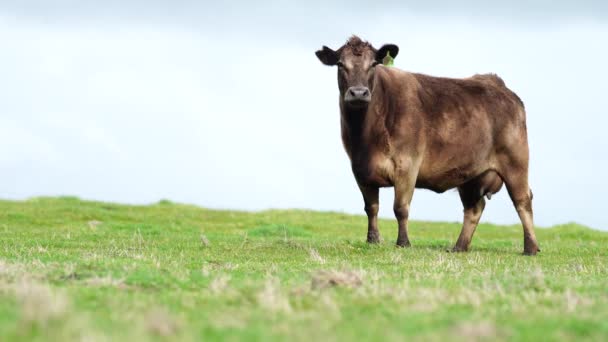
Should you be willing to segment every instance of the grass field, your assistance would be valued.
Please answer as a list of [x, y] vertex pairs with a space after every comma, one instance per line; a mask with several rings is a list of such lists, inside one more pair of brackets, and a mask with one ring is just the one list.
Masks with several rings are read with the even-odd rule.
[[455, 223], [412, 222], [410, 226], [411, 249], [395, 249], [396, 223], [390, 219], [379, 222], [384, 242], [373, 246], [365, 244], [366, 217], [307, 211], [266, 211], [255, 213], [210, 210], [163, 201], [149, 206], [129, 206], [63, 197], [0, 202], [0, 340], [234, 340], [296, 340], [331, 341], [366, 340], [568, 340], [581, 339], [608, 341], [608, 234], [574, 224], [536, 230], [542, 251], [537, 257], [522, 257], [522, 227], [481, 224], [474, 238], [471, 252], [464, 254], [445, 253], [457, 237], [461, 226]]

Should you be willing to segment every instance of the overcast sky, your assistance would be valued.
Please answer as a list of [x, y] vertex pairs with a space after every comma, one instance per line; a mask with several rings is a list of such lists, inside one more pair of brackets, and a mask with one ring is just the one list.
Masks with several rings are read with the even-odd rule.
[[[0, 194], [1, 198], [20, 199], [41, 195], [75, 195], [83, 198], [132, 203], [151, 203], [163, 198], [209, 207], [254, 210], [270, 208], [305, 208], [362, 213], [363, 204], [340, 140], [336, 71], [319, 63], [313, 52], [324, 44], [337, 49], [353, 33], [375, 44], [394, 43], [401, 47], [394, 66], [411, 71], [451, 77], [465, 77], [476, 73], [497, 72], [526, 103], [531, 153], [530, 183], [534, 192], [535, 223], [544, 226], [575, 221], [600, 229], [608, 229], [604, 200], [608, 185], [606, 82], [608, 78], [608, 4], [603, 1], [508, 1], [495, 6], [485, 1], [432, 1], [338, 2], [310, 1], [303, 5], [269, 2], [236, 1], [213, 4], [197, 1], [41, 1], [0, 2]], [[413, 197], [412, 219], [461, 221], [462, 211], [457, 192], [450, 191], [441, 195], [418, 189]], [[499, 223], [519, 222], [505, 190], [488, 203], [482, 220]], [[392, 189], [385, 189], [381, 198], [381, 215], [392, 218]]]

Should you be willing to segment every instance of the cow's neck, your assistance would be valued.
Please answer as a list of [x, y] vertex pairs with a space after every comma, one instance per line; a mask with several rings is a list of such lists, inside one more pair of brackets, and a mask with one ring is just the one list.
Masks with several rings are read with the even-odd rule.
[[350, 146], [353, 161], [357, 160], [361, 161], [369, 158], [376, 153], [388, 152], [388, 142], [389, 138], [385, 123], [385, 117], [377, 107], [377, 102], [372, 100], [368, 106], [363, 108], [348, 108], [344, 106], [342, 112], [345, 125], [344, 129], [348, 130], [349, 141], [347, 142]]

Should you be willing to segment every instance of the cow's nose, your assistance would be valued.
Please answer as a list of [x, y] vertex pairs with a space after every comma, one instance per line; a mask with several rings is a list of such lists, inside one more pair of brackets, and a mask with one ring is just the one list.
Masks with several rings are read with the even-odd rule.
[[369, 89], [366, 87], [360, 86], [356, 86], [354, 87], [350, 87], [347, 91], [345, 98], [346, 103], [347, 102], [369, 102], [371, 98]]
[[349, 90], [351, 96], [357, 98], [365, 97], [369, 95], [369, 89], [365, 87], [350, 87]]

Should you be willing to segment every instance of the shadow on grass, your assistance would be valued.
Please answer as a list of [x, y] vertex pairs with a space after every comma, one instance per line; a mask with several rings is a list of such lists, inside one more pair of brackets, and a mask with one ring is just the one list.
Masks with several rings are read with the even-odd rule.
[[346, 245], [359, 250], [376, 250], [380, 249], [389, 250], [403, 250], [404, 252], [427, 251], [433, 251], [458, 255], [466, 255], [473, 253], [515, 255], [522, 255], [523, 247], [519, 246], [512, 241], [495, 241], [490, 244], [483, 244], [477, 245], [473, 244], [468, 252], [451, 252], [455, 242], [446, 239], [432, 240], [425, 240], [413, 241], [411, 246], [405, 248], [397, 247], [393, 241], [385, 241], [375, 244], [370, 244], [365, 241], [347, 240], [342, 240]]
[[320, 250], [327, 249], [341, 249], [346, 247], [347, 254], [354, 254], [370, 252], [374, 253], [385, 252], [401, 251], [408, 254], [421, 253], [439, 253], [465, 256], [474, 253], [504, 255], [522, 255], [523, 247], [513, 241], [501, 240], [475, 244], [474, 242], [468, 252], [451, 252], [455, 242], [448, 239], [422, 239], [413, 241], [411, 246], [403, 248], [396, 246], [395, 242], [384, 240], [379, 243], [370, 244], [363, 240], [348, 239], [324, 240], [320, 241], [314, 240], [309, 234], [303, 234], [299, 236], [274, 234], [267, 234], [265, 232], [249, 242], [254, 244], [258, 248], [301, 249], [315, 248]]
[[427, 240], [418, 242], [419, 243], [413, 242], [411, 247], [398, 247], [394, 241], [388, 241], [384, 240], [379, 243], [370, 244], [365, 241], [347, 240], [341, 240], [346, 244], [352, 247], [363, 250], [372, 249], [387, 249], [394, 250], [394, 249], [407, 251], [412, 250], [418, 250], [422, 249], [429, 250], [444, 250], [447, 248], [451, 248], [450, 242], [446, 240], [441, 240], [431, 241]]

